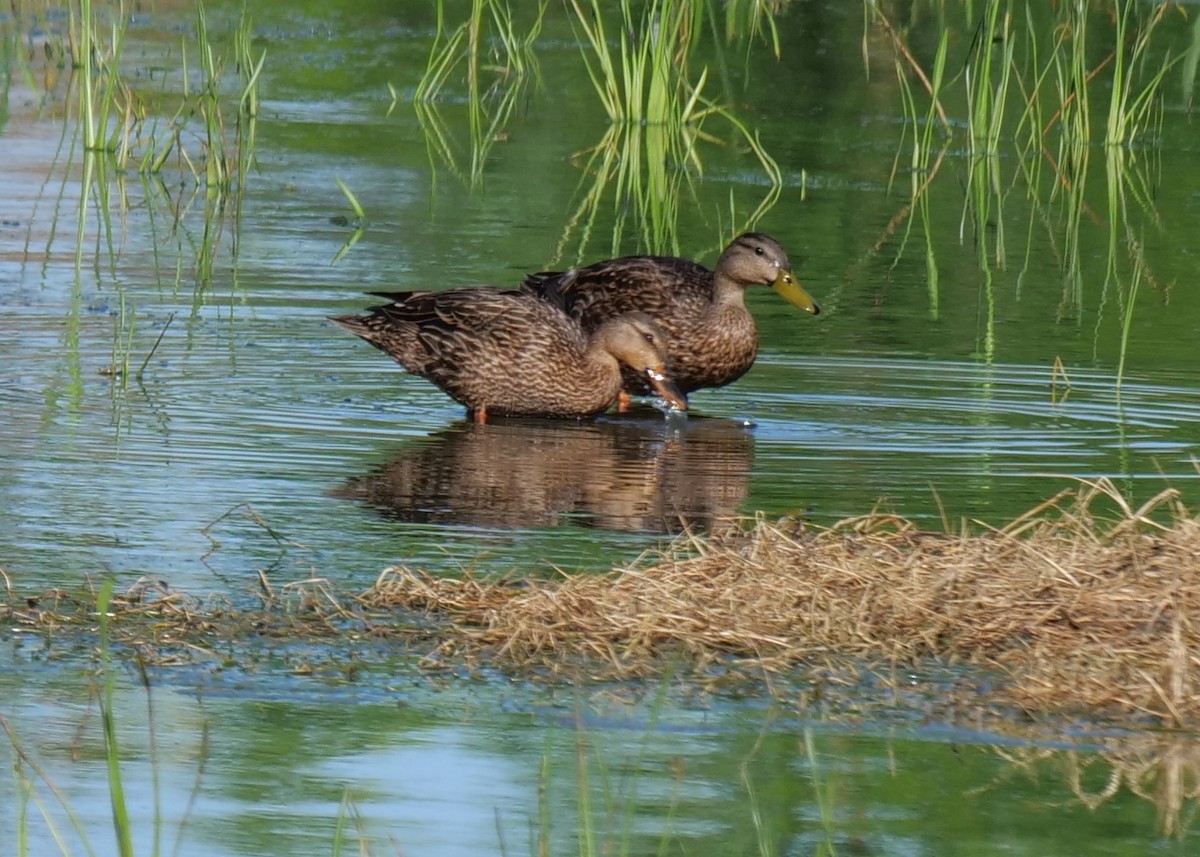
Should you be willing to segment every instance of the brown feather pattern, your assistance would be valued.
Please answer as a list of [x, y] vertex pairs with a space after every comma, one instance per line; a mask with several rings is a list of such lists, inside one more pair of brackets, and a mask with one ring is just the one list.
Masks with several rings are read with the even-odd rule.
[[[482, 419], [488, 414], [559, 416], [587, 416], [605, 410], [620, 393], [622, 363], [643, 376], [648, 372], [666, 375], [664, 334], [646, 314], [627, 314], [586, 332], [559, 308], [529, 292], [481, 287], [440, 291], [374, 293], [389, 302], [369, 309], [366, 315], [335, 316], [332, 320], [386, 353], [412, 373], [425, 377]], [[687, 406], [676, 390], [679, 407]]]
[[[745, 288], [751, 285], [773, 285], [781, 271], [791, 275], [789, 259], [777, 241], [762, 233], [745, 233], [733, 241], [721, 255], [714, 271], [682, 257], [632, 256], [608, 260], [563, 272], [543, 272], [527, 276], [520, 287], [561, 308], [590, 332], [609, 319], [630, 312], [644, 312], [654, 319], [666, 334], [668, 366], [672, 379], [685, 394], [695, 389], [722, 386], [738, 379], [752, 366], [758, 350], [758, 329], [745, 304]], [[623, 390], [636, 396], [649, 392], [645, 379], [627, 371], [623, 373]]]

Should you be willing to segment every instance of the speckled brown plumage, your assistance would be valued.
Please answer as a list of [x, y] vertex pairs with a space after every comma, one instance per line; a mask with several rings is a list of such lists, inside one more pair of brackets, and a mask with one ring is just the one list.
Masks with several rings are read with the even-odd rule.
[[593, 415], [604, 410], [618, 397], [622, 363], [646, 379], [670, 402], [685, 409], [686, 401], [665, 376], [664, 333], [644, 314], [634, 313], [615, 318], [587, 333], [560, 309], [528, 292], [480, 287], [436, 292], [374, 293], [390, 302], [371, 308], [365, 316], [347, 315], [331, 319], [391, 356], [411, 373], [427, 378], [484, 422], [489, 414], [568, 417]]
[[[754, 363], [759, 340], [756, 325], [745, 304], [745, 289], [752, 285], [772, 285], [788, 302], [816, 315], [820, 306], [795, 282], [785, 250], [772, 238], [762, 233], [745, 233], [733, 241], [720, 256], [715, 271], [683, 258], [654, 256], [621, 257], [564, 272], [545, 272], [526, 276], [521, 288], [554, 304], [579, 321], [585, 330], [594, 330], [606, 320], [630, 312], [645, 312], [666, 332], [668, 365], [672, 379], [685, 394], [698, 388], [723, 386], [742, 376]], [[641, 396], [650, 392], [645, 380], [627, 371], [623, 373], [623, 390]]]

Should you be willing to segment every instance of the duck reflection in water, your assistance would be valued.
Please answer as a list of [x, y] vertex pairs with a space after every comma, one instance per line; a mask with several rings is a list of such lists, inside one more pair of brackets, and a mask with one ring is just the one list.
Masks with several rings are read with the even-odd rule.
[[647, 409], [643, 418], [638, 412], [586, 422], [501, 419], [484, 424], [462, 421], [437, 432], [366, 475], [351, 479], [334, 491], [335, 496], [363, 501], [379, 509], [386, 516], [400, 521], [498, 528], [545, 528], [573, 524], [621, 531], [666, 534], [689, 529], [703, 531], [736, 516], [748, 490], [748, 477], [753, 461], [753, 435], [744, 422], [706, 418], [664, 422], [660, 411]]

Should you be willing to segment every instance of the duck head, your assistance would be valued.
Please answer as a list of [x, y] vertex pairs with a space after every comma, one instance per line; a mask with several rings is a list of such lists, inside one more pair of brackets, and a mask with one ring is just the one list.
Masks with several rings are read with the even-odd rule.
[[793, 272], [786, 253], [778, 242], [764, 233], [745, 233], [733, 241], [722, 254], [717, 263], [717, 271], [744, 286], [755, 285], [770, 285], [784, 300], [802, 310], [817, 316], [821, 311], [819, 304], [798, 282]]
[[666, 337], [660, 327], [645, 313], [631, 313], [609, 321], [597, 331], [603, 338], [607, 349], [620, 361], [644, 376], [649, 386], [671, 406], [685, 412], [688, 408], [686, 397], [669, 376], [666, 364]]

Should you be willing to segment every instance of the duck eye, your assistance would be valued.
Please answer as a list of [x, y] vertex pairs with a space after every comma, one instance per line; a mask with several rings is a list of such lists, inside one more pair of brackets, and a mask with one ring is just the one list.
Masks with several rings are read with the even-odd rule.
[[756, 256], [764, 256], [764, 249], [760, 246], [756, 246], [754, 249]]
[[643, 337], [646, 342], [651, 344], [655, 344], [655, 336], [651, 333], [647, 332], [643, 333]]

